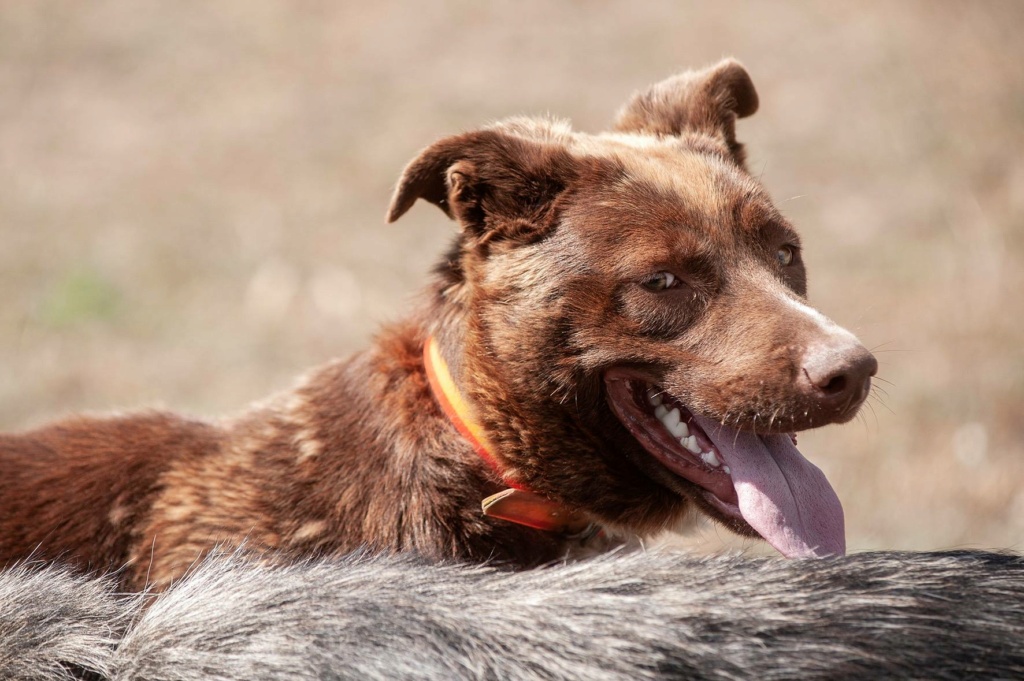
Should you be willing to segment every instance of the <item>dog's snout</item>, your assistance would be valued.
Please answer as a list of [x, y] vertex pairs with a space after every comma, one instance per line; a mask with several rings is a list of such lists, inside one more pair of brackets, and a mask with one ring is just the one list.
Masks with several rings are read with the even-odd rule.
[[805, 354], [802, 368], [805, 386], [823, 411], [830, 413], [838, 419], [853, 413], [866, 397], [870, 388], [870, 379], [877, 372], [878, 364], [874, 356], [859, 343], [853, 342], [839, 346], [820, 346], [809, 349]]

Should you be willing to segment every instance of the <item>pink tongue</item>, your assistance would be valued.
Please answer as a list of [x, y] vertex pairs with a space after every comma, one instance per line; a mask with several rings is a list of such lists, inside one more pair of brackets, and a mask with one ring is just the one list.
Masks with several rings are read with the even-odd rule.
[[760, 436], [736, 430], [696, 415], [696, 422], [712, 440], [731, 472], [743, 519], [785, 557], [845, 555], [845, 535], [843, 510], [837, 495], [821, 471], [801, 455], [788, 435], [774, 435]]

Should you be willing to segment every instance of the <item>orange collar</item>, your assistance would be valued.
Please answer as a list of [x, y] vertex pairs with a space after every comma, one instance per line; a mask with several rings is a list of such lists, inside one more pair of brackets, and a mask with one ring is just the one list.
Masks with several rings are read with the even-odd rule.
[[436, 340], [431, 335], [424, 345], [424, 363], [430, 387], [438, 403], [446, 416], [477, 453], [509, 488], [481, 500], [484, 515], [509, 521], [536, 529], [569, 534], [577, 534], [586, 530], [590, 523], [582, 513], [568, 509], [548, 499], [525, 488], [521, 483], [507, 478], [482, 426], [473, 418], [471, 405], [466, 401], [456, 386], [445, 361], [441, 355]]

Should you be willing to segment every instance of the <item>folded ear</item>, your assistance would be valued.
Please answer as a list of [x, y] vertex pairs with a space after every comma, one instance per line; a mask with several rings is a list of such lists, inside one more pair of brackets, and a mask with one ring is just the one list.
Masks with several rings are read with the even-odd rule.
[[575, 172], [572, 156], [562, 144], [527, 139], [495, 128], [477, 131], [442, 139], [421, 152], [404, 170], [392, 199], [387, 217], [388, 223], [397, 220], [420, 198], [437, 205], [450, 217], [457, 219], [467, 228], [480, 232], [499, 230], [521, 232], [531, 224], [542, 222], [556, 196], [564, 189]]
[[740, 63], [732, 59], [726, 59], [702, 71], [689, 71], [664, 80], [634, 95], [619, 112], [614, 125], [616, 131], [663, 135], [680, 135], [688, 131], [705, 133], [723, 139], [736, 163], [742, 166], [744, 161], [743, 146], [735, 140], [735, 120], [752, 114], [758, 109], [758, 96], [749, 75]]

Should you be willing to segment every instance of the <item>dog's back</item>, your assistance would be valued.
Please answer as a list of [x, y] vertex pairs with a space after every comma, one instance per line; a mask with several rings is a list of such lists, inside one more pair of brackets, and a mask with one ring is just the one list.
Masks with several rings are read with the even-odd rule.
[[0, 565], [23, 556], [62, 560], [93, 571], [121, 568], [127, 559], [130, 544], [135, 538], [131, 528], [141, 527], [155, 496], [160, 492], [161, 476], [173, 465], [210, 456], [219, 450], [223, 435], [213, 426], [171, 414], [151, 412], [116, 418], [73, 417], [38, 430], [14, 435], [0, 434], [0, 498], [7, 511], [0, 513]]
[[699, 558], [661, 554], [612, 555], [574, 565], [518, 573], [427, 565], [409, 559], [352, 557], [342, 561], [266, 568], [237, 559], [212, 559], [140, 614], [137, 600], [116, 600], [107, 585], [51, 570], [39, 574], [23, 571], [0, 573], [0, 677], [11, 679], [57, 678], [55, 670], [93, 670], [95, 678], [117, 680], [251, 679], [393, 678], [470, 679], [736, 679], [1021, 678], [1024, 674], [1024, 559], [981, 552], [859, 554], [840, 559], [793, 561], [737, 557]]

